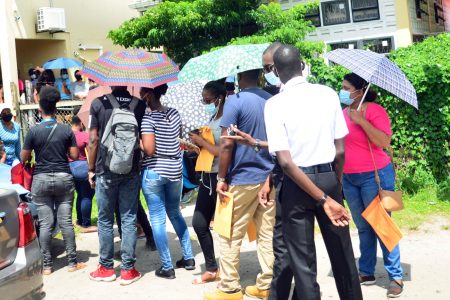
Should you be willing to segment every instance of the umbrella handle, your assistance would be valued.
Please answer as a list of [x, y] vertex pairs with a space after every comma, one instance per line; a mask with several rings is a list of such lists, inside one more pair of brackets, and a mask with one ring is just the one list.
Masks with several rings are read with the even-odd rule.
[[360, 109], [362, 105], [369, 90], [371, 85], [371, 83], [368, 83], [368, 85], [362, 98], [357, 109], [357, 111], [360, 111]]

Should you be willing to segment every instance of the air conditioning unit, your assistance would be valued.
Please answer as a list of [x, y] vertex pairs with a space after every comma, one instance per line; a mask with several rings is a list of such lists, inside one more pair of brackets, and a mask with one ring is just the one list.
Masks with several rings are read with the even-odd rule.
[[44, 7], [38, 8], [37, 17], [37, 32], [61, 32], [66, 30], [65, 17], [65, 12], [64, 8]]

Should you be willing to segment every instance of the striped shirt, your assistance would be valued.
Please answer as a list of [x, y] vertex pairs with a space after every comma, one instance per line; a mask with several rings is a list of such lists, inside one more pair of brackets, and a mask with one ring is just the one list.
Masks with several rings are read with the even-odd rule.
[[154, 134], [156, 146], [154, 155], [150, 157], [145, 155], [143, 162], [143, 168], [149, 168], [161, 176], [173, 181], [181, 180], [182, 174], [182, 166], [181, 151], [179, 139], [181, 127], [181, 118], [177, 110], [169, 107], [168, 110], [164, 112], [159, 111], [147, 112], [144, 116], [142, 121], [141, 130], [142, 135], [149, 134]]

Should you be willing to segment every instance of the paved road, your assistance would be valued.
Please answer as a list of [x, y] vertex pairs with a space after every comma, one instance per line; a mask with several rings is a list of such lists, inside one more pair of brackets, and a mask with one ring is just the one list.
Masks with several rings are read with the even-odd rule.
[[[65, 265], [66, 261], [62, 241], [55, 241], [55, 250], [57, 257], [55, 261], [55, 273], [44, 278], [44, 288], [47, 295], [46, 300], [61, 299], [67, 300], [78, 299], [138, 299], [189, 300], [203, 299], [203, 292], [215, 289], [215, 283], [194, 286], [190, 283], [195, 275], [199, 275], [204, 268], [204, 260], [198, 242], [192, 241], [196, 260], [198, 267], [195, 271], [176, 270], [176, 280], [159, 279], [153, 273], [159, 266], [159, 260], [157, 252], [150, 252], [146, 249], [144, 240], [139, 240], [137, 247], [137, 267], [143, 274], [143, 278], [130, 286], [121, 287], [118, 281], [110, 283], [98, 283], [89, 280], [88, 273], [96, 267], [98, 259], [98, 242], [96, 233], [78, 235], [77, 244], [79, 257], [88, 264], [88, 268], [74, 273], [68, 273]], [[405, 292], [401, 299], [434, 300], [450, 300], [450, 231], [440, 229], [446, 225], [450, 225], [449, 220], [439, 220], [419, 232], [407, 234], [401, 244], [402, 260], [405, 273]], [[322, 294], [322, 299], [339, 299], [332, 276], [329, 262], [321, 236], [317, 233], [318, 280], [321, 286]], [[244, 240], [241, 257], [241, 281], [243, 286], [253, 284], [259, 268], [257, 260], [255, 244]], [[379, 255], [376, 274], [378, 284], [363, 288], [364, 299], [374, 300], [385, 299], [385, 290], [388, 280], [384, 271], [381, 256]], [[173, 261], [181, 257], [180, 246], [172, 227], [168, 225], [169, 237]], [[193, 207], [189, 206], [182, 211], [190, 226]], [[357, 233], [352, 231], [355, 254], [359, 256]], [[121, 241], [117, 240], [115, 247], [119, 249]], [[115, 266], [118, 271], [120, 261], [115, 261]], [[195, 237], [192, 227], [190, 227], [191, 234]]]

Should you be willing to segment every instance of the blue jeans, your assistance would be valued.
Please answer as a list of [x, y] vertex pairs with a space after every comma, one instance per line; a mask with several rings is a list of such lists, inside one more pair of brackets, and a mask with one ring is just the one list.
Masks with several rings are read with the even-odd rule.
[[139, 173], [134, 173], [123, 175], [108, 173], [97, 176], [96, 185], [96, 196], [98, 208], [98, 231], [100, 247], [100, 256], [99, 263], [106, 268], [113, 268], [114, 242], [113, 243], [114, 234], [113, 229], [115, 205], [118, 204], [121, 217], [122, 234], [121, 247], [122, 270], [128, 270], [133, 268], [136, 260], [135, 254], [136, 242], [136, 217], [138, 204], [139, 182]]
[[[343, 188], [345, 197], [352, 214], [353, 219], [357, 227], [360, 241], [360, 248], [361, 256], [359, 260], [359, 271], [362, 276], [369, 276], [374, 275], [376, 262], [377, 250], [377, 235], [367, 221], [363, 218], [361, 214], [369, 205], [378, 193], [378, 186], [375, 180], [375, 172], [364, 172], [360, 173], [344, 174]], [[390, 253], [380, 240], [380, 244], [383, 254], [384, 266], [389, 276], [390, 280], [400, 280], [403, 276], [403, 272], [400, 261], [400, 250], [398, 244]], [[379, 175], [382, 189], [393, 191], [395, 187], [395, 173], [392, 164], [389, 165], [379, 170]]]
[[172, 181], [163, 177], [148, 168], [143, 171], [142, 184], [142, 189], [149, 208], [150, 220], [155, 241], [160, 257], [163, 270], [173, 269], [173, 266], [169, 249], [166, 227], [166, 213], [170, 220], [180, 241], [183, 252], [183, 259], [193, 259], [189, 232], [185, 221], [181, 213], [180, 204], [182, 185], [182, 180]]
[[77, 192], [76, 208], [77, 216], [77, 224], [84, 227], [88, 227], [91, 226], [92, 199], [94, 195], [95, 191], [90, 187], [88, 180], [81, 180], [75, 179], [75, 188]]

